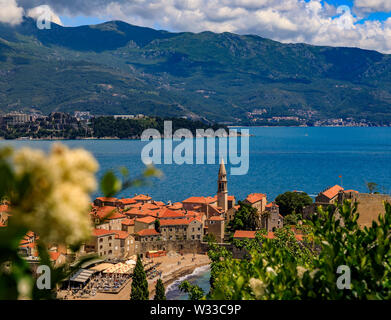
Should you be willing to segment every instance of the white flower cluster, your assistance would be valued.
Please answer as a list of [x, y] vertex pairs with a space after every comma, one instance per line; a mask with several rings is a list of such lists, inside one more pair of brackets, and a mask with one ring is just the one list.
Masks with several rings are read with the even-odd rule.
[[18, 223], [37, 233], [43, 241], [70, 244], [80, 243], [90, 236], [92, 227], [88, 212], [91, 200], [89, 194], [95, 190], [97, 185], [95, 175], [98, 168], [98, 164], [92, 155], [83, 149], [76, 149], [72, 150], [60, 144], [55, 144], [49, 154], [36, 150], [25, 148], [15, 152], [13, 159], [16, 174], [19, 181], [24, 177], [28, 178], [26, 182], [27, 191], [23, 194], [23, 198], [13, 204], [13, 218]]

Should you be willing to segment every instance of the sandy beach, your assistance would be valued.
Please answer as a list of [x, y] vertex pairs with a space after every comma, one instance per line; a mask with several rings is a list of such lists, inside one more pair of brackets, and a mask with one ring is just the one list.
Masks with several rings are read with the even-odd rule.
[[[185, 254], [182, 256], [178, 254], [174, 254], [161, 257], [152, 258], [153, 263], [160, 263], [160, 265], [156, 268], [158, 272], [162, 272], [162, 278], [165, 288], [170, 284], [181, 277], [192, 273], [196, 268], [204, 266], [210, 263], [209, 257], [205, 254]], [[131, 279], [120, 292], [116, 294], [104, 293], [97, 293], [94, 297], [84, 298], [81, 300], [129, 300], [131, 291]], [[153, 299], [155, 291], [155, 287], [158, 277], [148, 280], [150, 299]], [[61, 299], [65, 292], [61, 292], [57, 295]]]

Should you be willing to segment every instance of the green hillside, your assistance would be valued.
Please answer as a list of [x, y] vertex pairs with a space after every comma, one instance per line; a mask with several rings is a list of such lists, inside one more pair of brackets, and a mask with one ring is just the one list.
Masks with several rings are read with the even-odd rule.
[[118, 21], [108, 22], [100, 25], [66, 28], [52, 24], [51, 30], [38, 30], [33, 19], [26, 19], [21, 25], [14, 27], [0, 24], [0, 112], [16, 110], [38, 110], [43, 112], [85, 110], [97, 114], [132, 114], [141, 113], [157, 116], [184, 116], [245, 124], [248, 112], [264, 109], [267, 116], [310, 116], [314, 119], [345, 117], [381, 122], [391, 122], [391, 56], [372, 51], [350, 48], [317, 47], [303, 44], [283, 44], [256, 36], [244, 36], [227, 33], [217, 34], [210, 32], [194, 33], [172, 33], [134, 26]]

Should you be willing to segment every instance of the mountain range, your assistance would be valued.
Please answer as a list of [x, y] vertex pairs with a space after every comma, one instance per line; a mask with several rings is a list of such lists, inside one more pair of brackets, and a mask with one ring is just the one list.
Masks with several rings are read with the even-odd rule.
[[260, 114], [264, 117], [279, 117], [296, 116], [313, 119], [342, 118], [365, 119], [376, 122], [391, 122], [391, 56], [372, 51], [355, 48], [326, 47], [303, 44], [285, 44], [253, 35], [239, 35], [231, 33], [176, 33], [135, 26], [119, 21], [112, 21], [98, 25], [74, 27], [64, 27], [51, 23], [51, 29], [40, 30], [33, 19], [25, 18], [21, 24], [16, 26], [0, 24], [0, 112], [23, 111], [48, 113], [54, 111], [72, 112], [78, 110], [104, 115], [123, 114], [144, 114], [164, 117], [183, 116], [190, 118], [239, 124], [248, 121], [249, 113]]

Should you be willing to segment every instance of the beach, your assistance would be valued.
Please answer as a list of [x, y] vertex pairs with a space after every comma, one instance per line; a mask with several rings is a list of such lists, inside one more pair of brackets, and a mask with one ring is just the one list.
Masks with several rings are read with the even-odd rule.
[[[169, 255], [162, 257], [158, 257], [151, 259], [154, 264], [159, 264], [155, 269], [162, 274], [161, 278], [162, 278], [165, 288], [175, 281], [186, 275], [192, 274], [196, 268], [208, 265], [210, 262], [209, 257], [205, 254], [188, 254], [180, 255], [176, 253], [169, 253]], [[131, 285], [132, 281], [130, 279], [126, 284], [122, 290], [116, 294], [110, 293], [102, 293], [98, 292], [95, 296], [91, 296], [87, 298], [78, 298], [78, 300], [129, 300], [131, 291]], [[152, 279], [148, 279], [148, 283], [150, 296], [150, 299], [153, 299], [155, 292], [155, 286], [159, 276]], [[64, 296], [65, 292], [59, 292], [57, 297], [61, 299]]]

